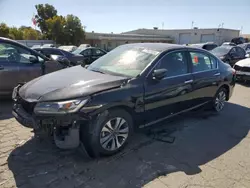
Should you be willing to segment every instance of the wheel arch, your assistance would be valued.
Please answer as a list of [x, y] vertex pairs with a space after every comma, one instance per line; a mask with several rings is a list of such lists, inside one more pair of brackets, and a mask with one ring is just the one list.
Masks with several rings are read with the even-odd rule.
[[218, 90], [222, 89], [220, 88], [225, 88], [227, 93], [225, 94], [227, 94], [226, 97], [227, 102], [229, 99], [230, 88], [227, 84], [223, 84], [223, 86], [222, 84]]

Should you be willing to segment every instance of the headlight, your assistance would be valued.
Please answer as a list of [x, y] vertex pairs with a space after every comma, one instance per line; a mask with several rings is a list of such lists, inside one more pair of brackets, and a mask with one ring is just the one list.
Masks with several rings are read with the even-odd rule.
[[35, 114], [62, 114], [73, 113], [77, 111], [82, 107], [88, 102], [88, 99], [76, 99], [78, 100], [73, 100], [58, 102], [42, 102], [37, 104], [34, 109]]

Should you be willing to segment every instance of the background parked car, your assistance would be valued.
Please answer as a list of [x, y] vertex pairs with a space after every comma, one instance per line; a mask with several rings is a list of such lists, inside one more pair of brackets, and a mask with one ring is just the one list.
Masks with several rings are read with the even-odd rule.
[[237, 38], [233, 38], [231, 41], [231, 42], [236, 44], [236, 45], [245, 43], [246, 41], [247, 40], [243, 37], [235, 37]]
[[45, 44], [40, 47], [54, 47], [52, 48], [56, 47], [54, 44]]
[[77, 65], [82, 64], [84, 63], [86, 58], [83, 56], [79, 54], [77, 55], [70, 52], [65, 51], [61, 49], [55, 48], [34, 48], [34, 50], [35, 50], [49, 58], [52, 56], [50, 55], [57, 55], [62, 56], [66, 58], [70, 61], [71, 65]]
[[237, 46], [235, 43], [231, 42], [224, 42], [222, 45]]
[[0, 37], [0, 96], [5, 95], [10, 95], [14, 87], [18, 85], [18, 83], [24, 83], [29, 81], [44, 74], [52, 72], [66, 67], [66, 65], [53, 60], [49, 59], [43, 55], [23, 45], [12, 40]]
[[66, 45], [68, 46], [64, 45], [66, 46], [61, 46], [57, 48], [65, 51], [72, 52], [76, 50], [77, 48], [77, 46], [71, 45]]
[[239, 81], [249, 81], [250, 79], [250, 58], [245, 58], [247, 59], [241, 60], [237, 62], [236, 63], [233, 68], [236, 70], [236, 79]]
[[248, 54], [250, 54], [250, 43], [246, 43], [242, 44], [239, 44], [238, 46], [243, 48], [246, 52]]
[[217, 47], [218, 45], [214, 43], [199, 43], [197, 44], [190, 44], [189, 46], [198, 48], [208, 50], [209, 51]]
[[88, 64], [92, 63], [94, 61], [100, 57], [106, 54], [107, 52], [99, 48], [94, 47], [82, 48], [78, 47], [75, 51], [72, 52], [73, 54], [78, 55], [82, 55], [84, 56], [86, 60], [85, 63]]
[[78, 48], [87, 48], [92, 46], [89, 44], [82, 44], [78, 46], [80, 47]]
[[224, 62], [230, 64], [232, 66], [238, 61], [246, 58], [246, 54], [245, 50], [238, 46], [222, 45], [212, 50], [211, 53], [212, 53], [218, 57]]

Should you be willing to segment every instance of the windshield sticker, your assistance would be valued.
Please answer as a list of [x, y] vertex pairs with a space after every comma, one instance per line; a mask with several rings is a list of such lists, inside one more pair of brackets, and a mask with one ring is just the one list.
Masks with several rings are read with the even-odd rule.
[[198, 63], [198, 56], [194, 56], [194, 63]]

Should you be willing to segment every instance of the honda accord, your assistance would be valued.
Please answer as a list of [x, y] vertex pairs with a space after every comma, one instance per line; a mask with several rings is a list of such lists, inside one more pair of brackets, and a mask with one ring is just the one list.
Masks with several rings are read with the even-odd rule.
[[235, 83], [235, 70], [207, 51], [186, 46], [167, 44], [139, 43], [141, 44], [128, 44], [120, 46], [98, 59], [86, 68], [82, 66], [77, 66], [39, 77], [23, 85], [17, 86], [13, 92], [14, 105], [13, 114], [18, 122], [24, 126], [33, 128], [35, 133], [38, 130], [45, 130], [53, 136], [56, 145], [60, 148], [76, 148], [82, 142], [89, 154], [93, 156], [106, 155], [111, 155], [121, 150], [126, 145], [135, 129], [149, 126], [181, 113], [206, 105], [218, 113], [224, 108], [225, 102], [231, 97]]

